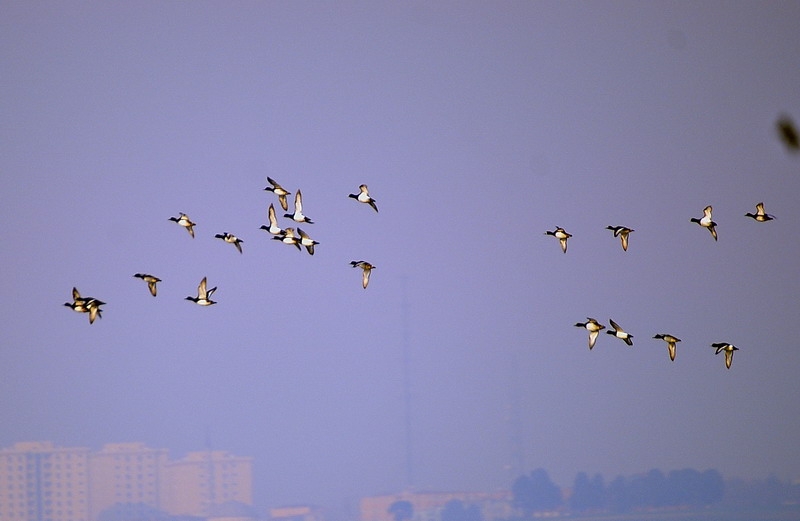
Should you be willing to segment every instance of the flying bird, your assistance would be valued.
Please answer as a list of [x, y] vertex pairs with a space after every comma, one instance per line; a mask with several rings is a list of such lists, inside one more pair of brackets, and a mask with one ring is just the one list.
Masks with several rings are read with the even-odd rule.
[[197, 223], [192, 222], [189, 217], [185, 214], [181, 212], [179, 217], [170, 217], [169, 220], [175, 222], [179, 225], [185, 227], [192, 238], [196, 237], [195, 236], [193, 228]]
[[712, 221], [712, 206], [710, 205], [704, 208], [703, 212], [704, 214], [702, 218], [691, 218], [690, 221], [699, 224], [699, 225], [708, 229], [715, 241], [717, 240], [717, 233], [715, 228], [718, 224]]
[[377, 213], [378, 210], [375, 199], [371, 198], [368, 192], [368, 188], [366, 184], [361, 184], [359, 187], [359, 194], [349, 194], [349, 197], [355, 199], [359, 202], [370, 205]]
[[623, 340], [628, 346], [633, 346], [633, 342], [632, 340], [633, 336], [624, 331], [620, 326], [610, 319], [610, 323], [613, 330], [606, 331], [607, 333], [616, 337]]
[[797, 129], [790, 117], [785, 115], [780, 117], [776, 124], [777, 131], [780, 138], [790, 152], [796, 152], [800, 151], [800, 138]]
[[599, 333], [601, 330], [605, 329], [605, 326], [599, 323], [596, 319], [587, 316], [587, 321], [583, 323], [576, 323], [574, 327], [580, 327], [584, 328], [589, 331], [588, 345], [590, 351], [594, 346]]
[[284, 214], [284, 217], [289, 218], [297, 222], [304, 223], [313, 224], [313, 221], [302, 213], [302, 198], [301, 191], [298, 189], [295, 195], [294, 209], [294, 213], [290, 214], [288, 213]]
[[622, 247], [624, 251], [627, 251], [628, 246], [629, 234], [635, 230], [622, 226], [607, 226], [606, 229], [613, 231], [614, 237], [620, 237]]
[[573, 236], [560, 227], [556, 227], [555, 231], [546, 231], [545, 234], [553, 236], [559, 239], [561, 247], [563, 253], [567, 253], [567, 239]]
[[664, 340], [667, 344], [670, 360], [674, 361], [676, 354], [676, 343], [682, 340], [670, 334], [657, 334], [652, 338]]
[[217, 287], [214, 287], [210, 289], [207, 289], [207, 278], [203, 277], [199, 284], [198, 288], [198, 292], [196, 297], [189, 296], [185, 297], [185, 300], [189, 300], [201, 306], [209, 306], [217, 303], [210, 299], [211, 295], [216, 291]]
[[740, 349], [732, 344], [722, 342], [724, 343], [714, 343], [710, 345], [716, 349], [715, 354], [716, 356], [721, 352], [725, 351], [725, 364], [727, 369], [730, 369], [732, 363], [734, 352]]
[[287, 227], [281, 235], [277, 235], [271, 238], [282, 242], [282, 243], [296, 246], [298, 250], [301, 250], [300, 239], [296, 236], [292, 227]]
[[244, 241], [234, 235], [227, 232], [225, 232], [221, 234], [216, 234], [215, 237], [223, 240], [228, 243], [233, 244], [241, 255], [242, 249], [241, 243]]
[[273, 235], [283, 235], [283, 230], [278, 225], [274, 207], [274, 205], [270, 204], [268, 211], [269, 226], [265, 225], [261, 225], [260, 229], [264, 230]]
[[89, 313], [89, 323], [92, 324], [95, 320], [98, 317], [102, 318], [102, 311], [101, 306], [107, 304], [93, 297], [82, 297], [76, 287], [73, 287], [72, 293], [73, 299], [73, 303], [67, 302], [63, 305], [69, 307], [75, 311], [81, 313]]
[[70, 302], [66, 302], [62, 305], [69, 307], [75, 311], [80, 313], [84, 313], [88, 312], [88, 308], [85, 300], [79, 297]]
[[157, 288], [156, 284], [162, 280], [150, 274], [137, 273], [132, 276], [138, 278], [139, 278], [147, 282], [149, 291], [154, 298], [157, 294]]
[[310, 238], [310, 236], [298, 227], [298, 232], [300, 236], [300, 240], [299, 241], [300, 245], [305, 247], [310, 255], [314, 255], [314, 246], [320, 243]]
[[86, 300], [85, 305], [88, 311], [89, 315], [89, 321], [91, 325], [97, 317], [102, 318], [102, 309], [99, 307], [106, 304], [106, 303], [94, 298], [90, 298]]
[[288, 205], [287, 201], [286, 196], [291, 194], [291, 192], [287, 191], [280, 185], [270, 177], [267, 177], [267, 181], [271, 186], [264, 187], [264, 190], [273, 192], [274, 194], [278, 196], [279, 203], [284, 210], [288, 210]]
[[764, 208], [764, 204], [765, 203], [761, 202], [756, 205], [756, 213], [754, 214], [748, 212], [744, 216], [750, 217], [759, 222], [765, 222], [771, 220], [775, 218], [774, 216], [765, 212]]
[[82, 297], [76, 287], [73, 287], [72, 291], [73, 303], [65, 303], [65, 305], [71, 307], [78, 312], [88, 312], [91, 306], [98, 307], [107, 303], [105, 303], [93, 297]]
[[351, 261], [350, 263], [353, 268], [360, 268], [363, 270], [362, 277], [362, 287], [366, 290], [370, 278], [371, 272], [375, 267], [375, 266], [363, 260], [357, 261]]

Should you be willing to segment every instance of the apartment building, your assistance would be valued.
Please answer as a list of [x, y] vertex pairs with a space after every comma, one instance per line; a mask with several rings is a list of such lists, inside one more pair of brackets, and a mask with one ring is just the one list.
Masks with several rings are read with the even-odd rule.
[[95, 520], [106, 509], [120, 503], [145, 505], [160, 510], [164, 510], [164, 471], [168, 462], [168, 451], [164, 449], [152, 449], [139, 442], [106, 444], [99, 452], [92, 453], [89, 460], [90, 495], [90, 519]]
[[252, 459], [247, 457], [238, 457], [223, 451], [208, 451], [191, 452], [180, 460], [167, 463], [165, 472], [166, 480], [165, 510], [174, 515], [210, 516], [214, 505], [220, 505], [230, 502], [240, 502], [248, 505], [252, 505]]
[[21, 442], [0, 450], [0, 521], [97, 521], [105, 511], [118, 505], [162, 511], [170, 515], [208, 517], [215, 513], [220, 505], [233, 502], [252, 506], [252, 459], [233, 455], [223, 451], [205, 451], [189, 453], [183, 459], [170, 461], [167, 450], [150, 448], [141, 443], [117, 443], [104, 445], [100, 451], [94, 452], [87, 448], [70, 448], [56, 447], [50, 442]]
[[55, 447], [51, 442], [19, 442], [8, 448], [0, 449], [0, 521], [87, 521], [89, 517], [89, 468], [90, 448], [67, 448]]

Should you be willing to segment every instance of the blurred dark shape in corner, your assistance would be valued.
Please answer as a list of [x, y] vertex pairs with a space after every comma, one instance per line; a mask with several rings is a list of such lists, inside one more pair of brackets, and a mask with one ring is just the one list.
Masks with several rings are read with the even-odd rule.
[[800, 149], [800, 140], [797, 129], [791, 118], [787, 115], [781, 115], [775, 124], [780, 138], [790, 152], [797, 153]]

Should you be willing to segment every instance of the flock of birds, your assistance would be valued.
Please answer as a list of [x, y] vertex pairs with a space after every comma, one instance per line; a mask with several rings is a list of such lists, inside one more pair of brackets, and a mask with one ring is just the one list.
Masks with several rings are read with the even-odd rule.
[[[279, 226], [274, 204], [270, 204], [268, 210], [269, 224], [259, 227], [271, 235], [272, 239], [296, 247], [300, 252], [304, 247], [309, 255], [314, 255], [315, 247], [319, 242], [311, 238], [298, 224], [313, 224], [311, 219], [303, 213], [302, 196], [300, 189], [295, 192], [293, 213], [288, 213], [288, 196], [292, 194], [270, 177], [267, 177], [268, 186], [263, 189], [276, 195], [281, 206], [286, 212], [283, 217], [298, 223], [297, 229], [290, 227], [283, 228]], [[633, 337], [613, 320], [609, 319], [611, 330], [594, 318], [588, 316], [585, 322], [579, 322], [574, 325], [588, 330], [588, 348], [592, 350], [601, 331], [620, 339], [629, 346], [633, 346]], [[107, 303], [93, 297], [83, 297], [77, 288], [72, 288], [72, 301], [63, 304], [80, 313], [88, 313], [90, 325], [98, 318], [102, 318], [102, 306]], [[781, 116], [776, 123], [777, 134], [791, 153], [800, 152], [800, 135], [789, 116]], [[188, 296], [184, 298], [201, 306], [209, 306], [217, 303], [211, 298], [217, 287], [207, 288], [207, 278], [203, 277], [198, 286], [196, 296]], [[712, 216], [713, 207], [709, 205], [703, 209], [703, 217], [691, 217], [690, 222], [695, 223], [709, 231], [714, 240], [718, 241], [717, 225]], [[728, 342], [711, 343], [716, 355], [724, 351], [726, 368], [731, 368], [734, 352], [740, 348]], [[378, 211], [376, 201], [370, 195], [366, 184], [360, 184], [358, 193], [347, 196]], [[651, 338], [662, 340], [666, 343], [670, 360], [675, 361], [677, 343], [682, 339], [667, 333], [658, 333]], [[620, 240], [623, 251], [628, 251], [629, 238], [634, 229], [623, 226], [606, 226]], [[362, 270], [362, 288], [367, 288], [374, 265], [364, 260], [349, 261], [351, 266]], [[763, 202], [758, 202], [754, 213], [747, 212], [745, 216], [763, 224], [776, 218], [766, 212]], [[194, 223], [187, 214], [182, 213], [168, 219], [186, 229], [191, 237], [195, 238]], [[562, 227], [544, 233], [558, 239], [563, 253], [567, 252], [568, 240], [573, 236]], [[146, 282], [151, 296], [157, 296], [157, 283], [162, 280], [146, 272], [132, 275]], [[224, 232], [214, 237], [233, 245], [241, 253], [243, 240], [228, 232]]]
[[[595, 318], [587, 317], [586, 322], [579, 322], [574, 325], [585, 329], [589, 332], [588, 346], [590, 350], [594, 347], [599, 333], [607, 327], [599, 323]], [[690, 222], [695, 223], [709, 230], [714, 240], [718, 240], [716, 229], [717, 223], [713, 221], [712, 214], [713, 209], [710, 204], [704, 208], [702, 218], [690, 218]], [[734, 354], [739, 348], [729, 342], [712, 343], [711, 345], [716, 350], [714, 354], [725, 353], [725, 366], [730, 369]], [[629, 346], [633, 346], [633, 336], [620, 327], [614, 320], [609, 319], [611, 329], [607, 329], [606, 333], [622, 340]], [[628, 251], [629, 235], [636, 230], [623, 226], [607, 226], [606, 229], [612, 231], [614, 236], [620, 238], [623, 251]], [[659, 333], [652, 338], [664, 340], [667, 344], [670, 360], [674, 361], [676, 354], [676, 344], [682, 340], [673, 335], [665, 333]], [[743, 214], [759, 222], [767, 222], [775, 219], [774, 215], [766, 213], [763, 202], [758, 202], [755, 213], [750, 212]], [[567, 240], [573, 236], [560, 227], [552, 231], [545, 231], [546, 235], [553, 236], [558, 239], [563, 253], [567, 253]]]
[[[633, 335], [629, 334], [613, 320], [609, 319], [611, 330], [594, 318], [588, 316], [586, 321], [575, 323], [575, 327], [585, 328], [588, 332], [588, 346], [590, 350], [594, 347], [600, 332], [605, 329], [606, 333], [622, 340], [629, 346], [633, 346]], [[790, 152], [795, 153], [800, 152], [800, 135], [790, 117], [784, 115], [780, 117], [776, 123], [776, 129], [779, 137]], [[718, 241], [717, 225], [712, 216], [713, 207], [709, 205], [704, 208], [702, 217], [698, 218], [694, 217], [690, 218], [690, 222], [695, 223], [709, 231], [714, 240]], [[716, 342], [711, 344], [715, 351], [715, 356], [724, 352], [726, 368], [731, 369], [734, 353], [740, 349], [730, 342]], [[675, 361], [677, 344], [681, 339], [671, 334], [665, 333], [658, 333], [651, 338], [662, 340], [666, 343], [670, 360]], [[607, 226], [606, 229], [612, 231], [614, 236], [620, 238], [623, 251], [627, 251], [629, 242], [629, 235], [636, 230], [623, 226]], [[774, 220], [775, 216], [766, 212], [763, 202], [758, 202], [754, 213], [748, 212], [743, 215], [761, 223]], [[546, 231], [545, 235], [552, 236], [558, 239], [563, 253], [567, 253], [568, 239], [573, 236], [563, 228], [557, 226], [555, 229]]]
[[[704, 208], [702, 218], [690, 218], [690, 222], [696, 223], [702, 227], [708, 229], [715, 241], [719, 239], [716, 230], [717, 223], [713, 221], [712, 216], [713, 207], [710, 205]], [[606, 230], [612, 230], [614, 237], [620, 237], [622, 249], [627, 252], [629, 241], [629, 234], [636, 230], [623, 226], [607, 226]], [[758, 222], [765, 222], [775, 219], [774, 215], [766, 213], [763, 202], [756, 203], [756, 213], [749, 212], [744, 215], [753, 219]], [[567, 252], [568, 243], [566, 242], [573, 236], [561, 227], [556, 227], [555, 230], [545, 232], [546, 235], [553, 236], [559, 239], [560, 245], [563, 253]]]
[[[298, 226], [296, 232], [294, 227], [281, 228], [278, 223], [274, 204], [270, 203], [268, 210], [269, 225], [263, 225], [259, 228], [269, 233], [273, 239], [295, 247], [301, 251], [304, 246], [309, 255], [314, 255], [314, 246], [320, 243], [313, 239]], [[93, 324], [98, 317], [102, 318], [103, 307], [106, 303], [96, 298], [82, 296], [77, 288], [72, 288], [72, 302], [65, 302], [64, 305], [79, 313], [88, 313], [89, 323]], [[208, 288], [207, 277], [203, 277], [198, 286], [196, 296], [188, 296], [184, 299], [201, 306], [208, 306], [218, 303], [210, 298], [218, 287]], [[311, 219], [303, 214], [302, 194], [299, 188], [295, 193], [293, 213], [287, 213], [283, 216], [297, 223], [314, 224]], [[278, 195], [278, 202], [284, 210], [288, 212], [287, 196], [292, 194], [270, 177], [267, 177], [268, 186], [263, 189]], [[378, 212], [376, 201], [369, 194], [367, 184], [360, 184], [358, 194], [349, 194], [355, 201], [368, 205]], [[367, 288], [374, 265], [364, 260], [355, 260], [350, 262], [351, 267], [362, 269], [362, 288]], [[187, 230], [191, 238], [195, 237], [194, 227], [196, 225], [187, 214], [181, 212], [177, 217], [173, 216], [168, 219]], [[157, 296], [157, 285], [162, 279], [147, 273], [137, 273], [132, 276], [141, 279], [147, 283], [148, 290], [153, 297]], [[243, 240], [228, 231], [213, 236], [235, 246], [241, 255]]]
[[[574, 326], [584, 328], [589, 331], [589, 339], [588, 343], [590, 351], [594, 346], [600, 331], [607, 328], [605, 325], [599, 323], [595, 318], [587, 317], [586, 322], [578, 322]], [[710, 344], [716, 349], [715, 354], [725, 352], [725, 364], [728, 369], [732, 366], [733, 353], [740, 349], [733, 344], [724, 342]], [[682, 340], [670, 334], [658, 333], [651, 338], [666, 341], [671, 362], [675, 360], [677, 343]], [[633, 346], [633, 336], [625, 331], [613, 320], [609, 319], [610, 324], [612, 329], [605, 332], [622, 340], [629, 346]]]

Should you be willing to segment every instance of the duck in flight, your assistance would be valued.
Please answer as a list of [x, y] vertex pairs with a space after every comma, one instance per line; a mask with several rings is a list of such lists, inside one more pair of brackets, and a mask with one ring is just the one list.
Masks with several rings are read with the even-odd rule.
[[545, 234], [553, 236], [559, 239], [559, 240], [563, 254], [567, 252], [567, 241], [572, 235], [568, 233], [561, 227], [556, 227], [555, 231], [546, 231]]
[[682, 340], [670, 334], [657, 334], [652, 338], [664, 340], [667, 344], [670, 360], [674, 361], [676, 354], [676, 343]]
[[297, 230], [300, 236], [299, 243], [300, 245], [305, 247], [310, 255], [314, 255], [314, 246], [320, 243], [310, 238], [310, 236], [298, 227]]
[[[73, 310], [79, 313], [85, 313], [89, 310], [84, 299], [79, 297], [70, 302], [66, 302], [62, 305], [69, 307]], [[73, 294], [75, 291], [73, 289]]]
[[622, 226], [607, 226], [606, 229], [611, 230], [615, 237], [619, 237], [621, 241], [622, 249], [626, 252], [628, 247], [629, 234], [635, 230]]
[[196, 297], [190, 296], [185, 297], [185, 300], [189, 300], [201, 306], [209, 306], [217, 303], [210, 299], [211, 295], [216, 291], [217, 287], [214, 287], [210, 289], [207, 289], [207, 278], [203, 277], [198, 287], [198, 292]]
[[278, 225], [274, 207], [275, 206], [271, 203], [268, 209], [269, 226], [265, 225], [261, 225], [260, 229], [264, 230], [273, 235], [281, 235], [285, 232]]
[[362, 268], [362, 288], [366, 289], [370, 279], [371, 271], [376, 267], [368, 262], [361, 260], [356, 261], [351, 261], [350, 263], [353, 268]]
[[92, 324], [97, 317], [102, 318], [102, 311], [101, 306], [107, 303], [92, 297], [82, 297], [76, 287], [73, 287], [72, 293], [73, 299], [73, 303], [67, 302], [63, 305], [69, 307], [75, 311], [81, 313], [89, 313], [89, 323]]
[[704, 214], [702, 218], [691, 218], [690, 221], [699, 224], [699, 225], [708, 229], [715, 241], [717, 240], [717, 233], [715, 228], [718, 224], [712, 221], [712, 206], [711, 205], [704, 207], [703, 214]]
[[178, 217], [170, 217], [169, 220], [175, 222], [179, 225], [185, 227], [192, 238], [196, 237], [195, 236], [193, 228], [197, 223], [192, 222], [188, 216], [184, 213], [180, 213]]
[[355, 199], [359, 202], [370, 205], [377, 213], [378, 211], [375, 200], [370, 196], [368, 192], [368, 188], [366, 184], [361, 184], [359, 187], [359, 194], [349, 194], [349, 197]]
[[756, 222], [766, 222], [775, 218], [774, 216], [765, 212], [764, 208], [764, 204], [765, 203], [761, 202], [756, 205], [756, 213], [746, 213], [745, 216], [753, 218]]
[[290, 218], [296, 222], [304, 223], [313, 224], [312, 220], [303, 214], [302, 209], [302, 198], [301, 191], [298, 189], [295, 195], [294, 208], [294, 213], [291, 214], [289, 213], [284, 214], [284, 217]]
[[587, 316], [587, 321], [583, 323], [576, 323], [574, 327], [580, 327], [584, 328], [589, 331], [588, 345], [590, 351], [594, 346], [599, 333], [601, 330], [605, 329], [605, 326], [599, 323], [596, 319]]
[[281, 235], [277, 235], [271, 238], [274, 240], [278, 240], [285, 244], [293, 245], [299, 250], [301, 250], [300, 239], [295, 235], [295, 231], [293, 227], [287, 227]]
[[633, 342], [632, 340], [633, 336], [624, 331], [617, 323], [610, 319], [610, 323], [613, 330], [605, 331], [609, 334], [621, 339], [629, 346], [633, 346]]
[[270, 186], [265, 187], [264, 190], [273, 192], [274, 194], [278, 196], [279, 203], [284, 210], [288, 210], [288, 205], [287, 201], [286, 196], [292, 193], [286, 190], [279, 184], [270, 177], [267, 177], [267, 180]]
[[132, 276], [138, 278], [139, 278], [147, 282], [148, 288], [152, 296], [156, 297], [157, 293], [157, 283], [162, 280], [150, 274], [137, 273]]
[[734, 352], [740, 349], [732, 344], [723, 342], [724, 343], [714, 343], [710, 345], [716, 349], [715, 354], [716, 355], [720, 354], [719, 353], [724, 351], [725, 355], [725, 364], [727, 369], [731, 368]]
[[215, 237], [223, 240], [228, 243], [233, 244], [241, 255], [242, 249], [241, 243], [244, 241], [234, 235], [227, 232], [225, 232], [221, 234], [216, 234]]

